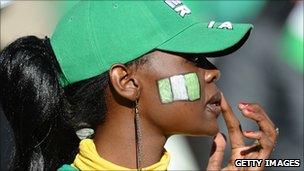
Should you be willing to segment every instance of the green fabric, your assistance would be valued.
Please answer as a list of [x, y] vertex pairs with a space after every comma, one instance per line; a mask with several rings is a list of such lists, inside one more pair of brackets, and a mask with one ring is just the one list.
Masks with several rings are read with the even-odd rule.
[[185, 78], [185, 82], [187, 90], [188, 95], [188, 99], [191, 101], [194, 101], [200, 98], [200, 86], [198, 78], [196, 73], [189, 73], [184, 76]]
[[63, 165], [63, 166], [56, 170], [59, 171], [80, 171], [78, 169], [70, 165], [66, 164]]
[[213, 28], [207, 28], [208, 23], [200, 23], [193, 13], [188, 14], [183, 17], [163, 1], [81, 1], [72, 8], [61, 20], [57, 26], [51, 38], [51, 44], [62, 71], [61, 85], [66, 86], [70, 84], [96, 76], [106, 71], [115, 63], [125, 63], [135, 59], [154, 49], [158, 49], [175, 52], [196, 53], [207, 53], [225, 50], [239, 42], [252, 27], [250, 24], [234, 24], [232, 30], [216, 28], [221, 23], [217, 23]]
[[168, 103], [173, 101], [173, 95], [171, 90], [171, 86], [169, 78], [166, 78], [158, 81], [158, 85], [161, 101], [163, 103]]

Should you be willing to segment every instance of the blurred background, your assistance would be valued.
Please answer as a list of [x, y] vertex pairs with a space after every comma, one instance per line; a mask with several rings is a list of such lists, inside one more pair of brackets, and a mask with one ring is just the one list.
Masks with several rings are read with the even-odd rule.
[[[256, 124], [242, 116], [238, 111], [236, 107], [239, 102], [256, 102], [261, 104], [280, 131], [276, 148], [270, 158], [277, 159], [301, 159], [301, 168], [268, 168], [264, 170], [303, 170], [303, 57], [303, 1], [289, 0], [283, 1], [183, 1], [192, 11], [198, 13], [201, 20], [207, 22], [213, 20], [219, 22], [227, 21], [252, 23], [254, 28], [248, 41], [240, 50], [223, 58], [210, 59], [221, 71], [222, 75], [218, 85], [234, 108], [235, 113], [240, 120], [243, 130], [257, 130]], [[50, 37], [60, 17], [78, 1], [1, 1], [1, 45], [1, 50], [9, 43], [20, 37], [28, 35], [35, 35], [42, 38], [46, 36]], [[170, 138], [165, 147], [171, 154], [171, 162], [168, 170], [202, 170], [206, 168], [212, 141], [211, 137], [187, 137], [179, 135]], [[1, 124], [1, 140], [0, 144], [1, 154], [1, 170], [6, 170], [14, 143], [9, 141], [12, 134], [9, 126], [0, 106]], [[227, 131], [223, 119], [219, 117], [220, 130], [227, 135]], [[228, 161], [229, 148], [227, 148], [224, 167]], [[246, 143], [252, 143], [248, 139]]]

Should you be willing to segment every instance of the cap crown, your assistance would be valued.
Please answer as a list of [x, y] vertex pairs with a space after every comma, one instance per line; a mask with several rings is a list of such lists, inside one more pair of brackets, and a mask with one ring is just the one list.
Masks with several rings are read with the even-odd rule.
[[[186, 6], [179, 1], [87, 1], [83, 1], [79, 3], [61, 20], [51, 38], [51, 43], [57, 58], [65, 77], [62, 81], [63, 85], [69, 84], [98, 75], [106, 71], [115, 63], [125, 63], [135, 59], [152, 50], [183, 30], [192, 25], [199, 22], [187, 11], [182, 11]], [[180, 9], [175, 10], [178, 6]]]
[[201, 23], [184, 3], [179, 0], [151, 1], [120, 1], [81, 1], [62, 18], [51, 38], [51, 44], [61, 68], [63, 74], [60, 79], [62, 87], [70, 84], [96, 76], [106, 71], [115, 63], [125, 63], [133, 60], [155, 49], [173, 52], [188, 53], [216, 53], [224, 51], [231, 53], [240, 47], [247, 39], [252, 27], [252, 24], [233, 24], [229, 22], [217, 23], [213, 21], [206, 23]]

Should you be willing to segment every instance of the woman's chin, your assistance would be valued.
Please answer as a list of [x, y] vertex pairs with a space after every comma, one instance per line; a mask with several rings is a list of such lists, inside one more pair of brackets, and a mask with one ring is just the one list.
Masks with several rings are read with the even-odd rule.
[[219, 131], [219, 128], [217, 124], [214, 125], [207, 130], [205, 135], [208, 136], [212, 136], [212, 137], [216, 135]]
[[209, 136], [213, 137], [214, 136], [219, 132], [219, 128], [217, 124], [215, 126], [214, 124], [211, 128], [210, 126], [207, 130], [206, 128], [201, 130], [197, 131], [191, 133], [190, 136]]
[[216, 134], [220, 131], [219, 130], [218, 128], [210, 132], [209, 136], [213, 136], [218, 135]]

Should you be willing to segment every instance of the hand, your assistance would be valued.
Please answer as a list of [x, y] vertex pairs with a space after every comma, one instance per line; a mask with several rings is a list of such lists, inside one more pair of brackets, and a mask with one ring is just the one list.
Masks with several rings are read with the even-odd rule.
[[[260, 171], [264, 169], [264, 161], [261, 167], [236, 167], [234, 163], [235, 159], [263, 159], [263, 161], [268, 158], [273, 150], [277, 137], [277, 133], [275, 129], [275, 126], [264, 111], [258, 104], [248, 103], [242, 103], [238, 106], [240, 110], [244, 116], [256, 121], [259, 126], [260, 130], [258, 131], [246, 131], [242, 132], [240, 123], [234, 114], [230, 106], [227, 102], [222, 94], [221, 106], [224, 119], [226, 123], [230, 139], [231, 145], [231, 156], [228, 164], [225, 168], [221, 169], [221, 165], [223, 160], [226, 141], [224, 135], [220, 133], [217, 134], [214, 140], [208, 165], [206, 170], [224, 170], [222, 171], [231, 170], [256, 170]], [[259, 144], [245, 145], [243, 138], [244, 137], [258, 140]]]

